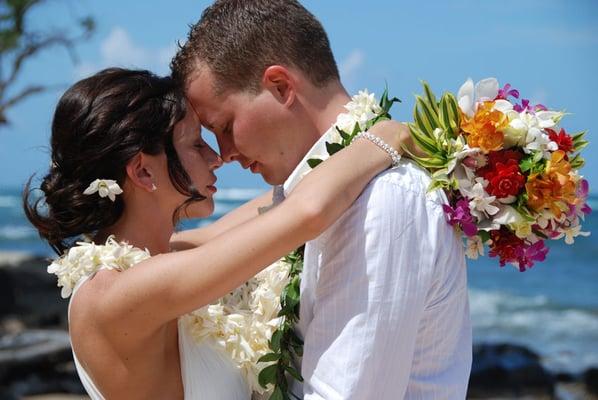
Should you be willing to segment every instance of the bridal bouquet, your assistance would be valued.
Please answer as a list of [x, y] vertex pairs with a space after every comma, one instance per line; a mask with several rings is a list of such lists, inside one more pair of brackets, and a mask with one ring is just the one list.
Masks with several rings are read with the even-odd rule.
[[526, 99], [518, 101], [520, 93], [507, 84], [501, 89], [496, 78], [487, 78], [474, 85], [471, 78], [464, 83], [456, 96], [445, 92], [438, 102], [428, 85], [424, 83], [424, 96], [417, 96], [413, 122], [409, 126], [413, 139], [427, 155], [423, 157], [410, 156], [433, 175], [430, 190], [441, 188], [448, 194], [449, 204], [443, 207], [449, 223], [464, 233], [467, 257], [474, 259], [484, 254], [484, 247], [488, 245], [490, 257], [498, 257], [501, 267], [510, 262], [524, 272], [538, 261], [544, 261], [548, 251], [544, 241], [565, 238], [566, 244], [572, 244], [576, 236], [590, 234], [581, 230], [581, 222], [591, 210], [587, 203], [588, 182], [578, 173], [584, 162], [579, 152], [589, 143], [584, 138], [585, 132], [570, 134], [560, 127], [564, 112], [549, 110], [541, 104], [533, 105]]

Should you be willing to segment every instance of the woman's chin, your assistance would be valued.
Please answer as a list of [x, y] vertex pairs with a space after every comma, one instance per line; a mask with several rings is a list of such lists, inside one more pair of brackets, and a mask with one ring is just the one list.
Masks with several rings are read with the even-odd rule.
[[213, 197], [208, 197], [208, 198], [190, 205], [186, 208], [185, 217], [189, 219], [206, 218], [213, 215], [215, 207]]

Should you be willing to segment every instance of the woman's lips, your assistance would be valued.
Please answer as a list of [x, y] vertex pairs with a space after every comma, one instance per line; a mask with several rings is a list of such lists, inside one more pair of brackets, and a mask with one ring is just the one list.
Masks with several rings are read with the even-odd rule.
[[210, 185], [206, 186], [206, 187], [211, 194], [212, 192], [212, 194], [217, 192], [217, 187], [213, 185]]

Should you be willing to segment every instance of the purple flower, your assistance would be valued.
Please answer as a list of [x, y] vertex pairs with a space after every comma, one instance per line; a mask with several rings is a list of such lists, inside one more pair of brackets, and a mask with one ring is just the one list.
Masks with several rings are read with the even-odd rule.
[[496, 99], [499, 99], [508, 100], [508, 97], [511, 96], [517, 99], [519, 98], [519, 91], [515, 89], [511, 89], [511, 85], [507, 83], [502, 89], [499, 89]]
[[478, 231], [478, 229], [470, 212], [469, 203], [468, 199], [462, 198], [456, 204], [455, 208], [445, 204], [443, 205], [443, 209], [448, 218], [448, 223], [452, 226], [458, 224], [464, 232], [466, 236], [470, 237], [476, 235]]
[[580, 211], [585, 215], [589, 215], [592, 211], [591, 207], [588, 205], [587, 200], [589, 193], [589, 182], [585, 179], [581, 179], [577, 191], [577, 195], [580, 200], [580, 204], [582, 204]]
[[527, 112], [533, 113], [539, 111], [547, 111], [547, 107], [541, 104], [537, 104], [533, 106], [530, 105], [530, 101], [527, 99], [522, 99], [521, 105], [517, 104], [513, 107], [514, 110], [520, 113], [524, 111], [529, 111]]
[[528, 246], [525, 246], [520, 249], [520, 254], [518, 258], [519, 268], [523, 273], [526, 269], [533, 267], [535, 261], [542, 262], [544, 261], [549, 250], [544, 244], [544, 241], [541, 240], [537, 242]]

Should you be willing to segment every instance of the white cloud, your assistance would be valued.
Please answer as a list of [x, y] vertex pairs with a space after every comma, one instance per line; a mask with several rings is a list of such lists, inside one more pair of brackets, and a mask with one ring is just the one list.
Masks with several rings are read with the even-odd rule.
[[156, 73], [163, 74], [168, 73], [170, 60], [174, 55], [176, 51], [176, 44], [155, 49], [144, 47], [134, 41], [126, 30], [120, 27], [114, 27], [105, 39], [101, 42], [99, 51], [100, 59], [98, 62], [83, 62], [75, 68], [75, 74], [78, 79], [87, 76], [104, 68], [111, 67], [141, 68], [150, 70]]
[[352, 80], [355, 75], [364, 64], [365, 62], [365, 53], [360, 49], [353, 49], [345, 59], [341, 61], [339, 68], [340, 75], [343, 80]]

